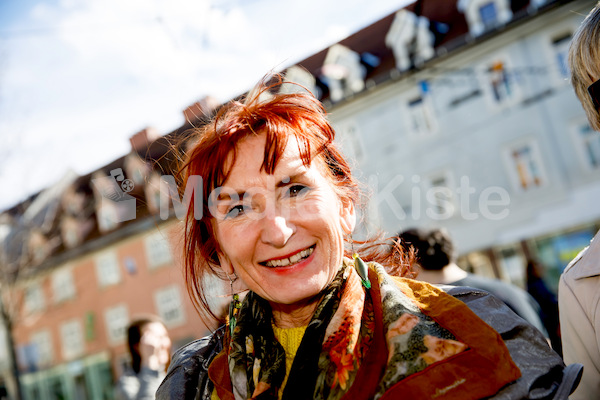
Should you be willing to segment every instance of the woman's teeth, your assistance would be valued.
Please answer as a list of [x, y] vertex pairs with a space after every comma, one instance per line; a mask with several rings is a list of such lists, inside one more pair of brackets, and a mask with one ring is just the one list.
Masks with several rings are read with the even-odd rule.
[[265, 264], [268, 267], [283, 267], [295, 264], [308, 257], [313, 253], [314, 247], [310, 247], [310, 248], [303, 250], [288, 258], [267, 261]]

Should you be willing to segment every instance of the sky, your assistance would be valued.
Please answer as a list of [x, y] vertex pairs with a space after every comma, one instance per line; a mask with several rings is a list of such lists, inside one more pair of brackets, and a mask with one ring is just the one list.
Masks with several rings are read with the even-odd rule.
[[0, 211], [11, 207], [31, 194], [53, 185], [71, 171], [84, 175], [130, 152], [129, 137], [146, 127], [154, 127], [163, 135], [184, 124], [182, 110], [207, 95], [224, 102], [252, 87], [263, 75], [272, 70], [279, 71], [331, 45], [412, 2], [412, 0], [306, 0], [300, 1], [256, 0], [0, 0]]

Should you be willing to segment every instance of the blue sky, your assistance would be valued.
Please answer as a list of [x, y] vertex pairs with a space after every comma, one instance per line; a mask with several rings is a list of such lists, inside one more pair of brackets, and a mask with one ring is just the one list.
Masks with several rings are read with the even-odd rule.
[[146, 126], [153, 126], [164, 135], [184, 123], [181, 110], [208, 94], [223, 102], [245, 91], [268, 71], [282, 69], [338, 41], [382, 17], [408, 4], [412, 0], [309, 0], [284, 2], [271, 0], [0, 0], [0, 210], [10, 207], [30, 194], [52, 185], [70, 170], [85, 174], [129, 152], [129, 137]]

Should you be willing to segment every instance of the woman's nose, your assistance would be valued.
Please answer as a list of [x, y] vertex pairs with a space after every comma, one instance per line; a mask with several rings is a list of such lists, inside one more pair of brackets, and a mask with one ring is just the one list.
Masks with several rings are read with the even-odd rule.
[[261, 235], [261, 240], [266, 243], [276, 247], [283, 247], [295, 231], [294, 226], [284, 217], [280, 215], [265, 215], [263, 221]]

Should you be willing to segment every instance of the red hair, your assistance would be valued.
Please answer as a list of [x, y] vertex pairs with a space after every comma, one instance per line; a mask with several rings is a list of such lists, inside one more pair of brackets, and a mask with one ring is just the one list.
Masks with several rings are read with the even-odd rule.
[[[206, 322], [220, 319], [209, 306], [203, 287], [205, 275], [212, 274], [225, 279], [219, 265], [217, 254], [219, 247], [212, 228], [212, 216], [209, 207], [209, 197], [213, 190], [222, 186], [227, 179], [236, 159], [236, 147], [241, 140], [252, 135], [266, 134], [266, 141], [261, 169], [269, 174], [273, 173], [286, 147], [289, 138], [293, 136], [297, 140], [302, 161], [307, 168], [315, 158], [323, 162], [325, 174], [342, 200], [358, 204], [359, 194], [358, 185], [351, 173], [351, 168], [334, 144], [335, 132], [326, 117], [325, 109], [317, 99], [308, 93], [272, 93], [281, 87], [282, 82], [268, 86], [263, 83], [255, 93], [248, 96], [245, 101], [232, 101], [220, 109], [211, 122], [195, 130], [192, 144], [181, 171], [186, 182], [193, 175], [202, 177], [202, 216], [199, 220], [194, 217], [194, 198], [190, 199], [185, 222], [184, 253], [184, 263], [186, 286], [193, 303]], [[367, 251], [374, 261], [388, 260], [390, 252]], [[290, 83], [285, 84], [290, 85], [301, 86]]]

